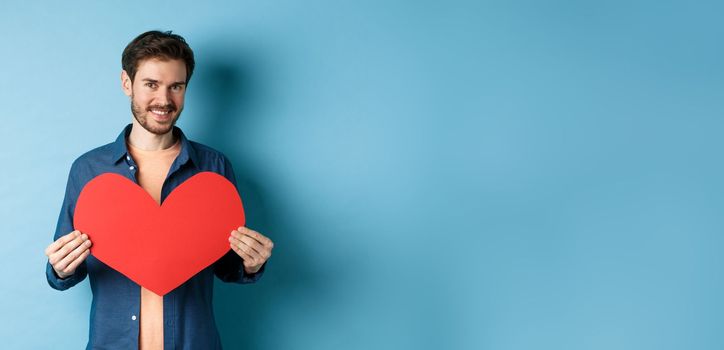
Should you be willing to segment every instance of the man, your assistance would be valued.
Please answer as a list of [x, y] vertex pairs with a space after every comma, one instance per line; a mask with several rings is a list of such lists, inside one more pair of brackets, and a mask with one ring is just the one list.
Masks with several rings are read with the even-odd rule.
[[204, 171], [216, 172], [235, 184], [235, 177], [230, 163], [221, 153], [201, 144], [189, 141], [175, 124], [183, 110], [185, 93], [194, 68], [193, 52], [182, 37], [168, 32], [151, 31], [142, 34], [129, 43], [123, 52], [121, 80], [122, 89], [131, 101], [132, 121], [113, 142], [85, 153], [72, 164], [53, 243], [45, 251], [48, 258], [46, 273], [49, 284], [55, 289], [64, 290], [76, 285], [88, 275], [93, 295], [91, 310], [88, 348], [119, 349], [221, 349], [212, 309], [213, 275], [226, 282], [253, 283], [260, 279], [274, 243], [259, 233], [242, 226], [230, 232], [229, 241], [231, 250], [219, 260], [164, 296], [159, 296], [135, 283], [90, 255], [91, 242], [87, 235], [73, 229], [73, 215], [79, 194], [88, 181], [103, 173], [116, 173], [135, 181], [160, 204], [176, 187], [195, 174]]

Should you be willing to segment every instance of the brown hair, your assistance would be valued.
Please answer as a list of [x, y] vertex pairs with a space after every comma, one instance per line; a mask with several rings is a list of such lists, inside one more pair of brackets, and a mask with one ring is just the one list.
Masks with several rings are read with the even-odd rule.
[[189, 83], [195, 65], [193, 52], [183, 37], [169, 31], [163, 32], [154, 30], [143, 33], [131, 41], [124, 50], [122, 56], [122, 67], [130, 77], [133, 83], [139, 63], [144, 60], [149, 59], [173, 60], [180, 59], [185, 62], [187, 75], [185, 83]]

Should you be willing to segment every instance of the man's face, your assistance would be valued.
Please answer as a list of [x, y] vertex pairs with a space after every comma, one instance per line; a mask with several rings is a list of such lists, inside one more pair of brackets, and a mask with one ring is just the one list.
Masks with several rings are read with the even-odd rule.
[[131, 98], [131, 108], [136, 121], [145, 129], [153, 134], [162, 135], [170, 132], [183, 110], [186, 87], [186, 66], [182, 60], [171, 60], [149, 59], [140, 62], [133, 83], [125, 71], [122, 72], [121, 80], [124, 93]]

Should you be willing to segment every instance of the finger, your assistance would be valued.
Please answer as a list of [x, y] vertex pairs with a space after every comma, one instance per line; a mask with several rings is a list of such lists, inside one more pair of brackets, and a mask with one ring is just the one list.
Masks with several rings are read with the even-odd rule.
[[232, 235], [238, 238], [240, 238], [244, 235], [246, 231], [247, 233], [249, 229], [246, 228], [242, 226], [234, 230], [232, 230]]
[[245, 242], [234, 238], [233, 240], [232, 238], [232, 244], [234, 244], [241, 250], [247, 254], [255, 259], [261, 259], [262, 255], [256, 250]]
[[254, 257], [248, 254], [239, 248], [236, 244], [232, 243], [230, 243], [230, 245], [231, 249], [237, 253], [244, 261], [245, 262], [253, 263], [254, 261]]
[[[257, 257], [257, 256], [261, 256], [259, 251], [258, 251], [247, 242], [245, 242], [241, 239], [233, 238], [233, 236], [230, 240], [231, 242], [244, 251], [248, 254]], [[249, 238], [245, 238], [248, 240], [255, 242]], [[256, 245], [259, 246], [258, 242]]]
[[259, 257], [264, 258], [268, 255], [267, 249], [257, 241], [247, 236], [242, 236], [241, 239], [233, 239], [237, 244], [241, 244], [245, 245], [251, 249], [256, 253]]
[[273, 243], [270, 239], [256, 231], [250, 229], [246, 227], [242, 226], [243, 227], [239, 227], [238, 231], [242, 234], [250, 237], [254, 239], [264, 246], [268, 246], [273, 247]]
[[86, 240], [69, 253], [55, 266], [56, 270], [61, 271], [66, 274], [70, 274], [75, 270], [70, 268], [70, 265], [79, 257], [87, 251], [89, 251], [91, 244], [91, 240]]
[[56, 252], [57, 255], [59, 253], [58, 260], [61, 260], [84, 242], [88, 240], [88, 235], [81, 233], [79, 236], [67, 243]]
[[242, 226], [237, 230], [241, 233], [241, 234], [249, 237], [253, 238], [263, 244], [263, 236], [257, 232], [246, 227]]
[[67, 271], [74, 272], [81, 263], [88, 257], [90, 253], [90, 249], [86, 249], [72, 262], [67, 266], [65, 270]]
[[65, 256], [82, 243], [83, 239], [83, 234], [67, 242], [57, 250], [49, 256], [49, 262], [54, 266], [66, 257]]
[[50, 256], [52, 254], [56, 252], [63, 246], [81, 234], [79, 230], [75, 230], [63, 236], [62, 236], [52, 243], [47, 247], [45, 252], [46, 256]]
[[272, 253], [272, 247], [268, 246], [260, 246], [257, 242], [253, 247], [259, 254], [262, 259], [262, 263], [263, 262], [267, 260], [271, 257]]
[[268, 259], [271, 255], [271, 251], [274, 245], [262, 245], [256, 240], [248, 236], [243, 236], [241, 242], [246, 244], [257, 252], [264, 260]]
[[258, 252], [261, 253], [265, 250], [265, 246], [261, 243], [255, 239], [248, 236], [243, 236], [240, 240], [240, 241], [253, 249]]
[[69, 254], [79, 246], [85, 241], [87, 241], [87, 235], [83, 234], [75, 238], [66, 244], [57, 251], [50, 256], [49, 260], [52, 265], [57, 268], [56, 264], [63, 260]]
[[[252, 239], [236, 230], [234, 230], [231, 235], [230, 237], [230, 241], [232, 239], [236, 242], [242, 242], [242, 240], [246, 240], [250, 242], [256, 242], [256, 240]], [[252, 243], [248, 243], [246, 244], [250, 244]], [[259, 244], [258, 241], [257, 244]]]

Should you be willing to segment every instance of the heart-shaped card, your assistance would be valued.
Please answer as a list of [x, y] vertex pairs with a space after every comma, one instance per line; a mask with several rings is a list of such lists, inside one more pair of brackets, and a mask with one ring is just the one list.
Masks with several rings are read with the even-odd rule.
[[154, 200], [144, 189], [129, 179], [117, 174], [104, 173], [89, 181], [80, 193], [74, 215], [74, 228], [86, 234], [92, 242], [91, 252], [96, 258], [140, 285], [159, 295], [165, 295], [220, 258], [230, 250], [228, 238], [232, 230], [244, 225], [245, 217], [241, 200], [233, 184], [221, 175], [211, 172], [201, 172], [188, 179], [172, 191], [160, 206]]

